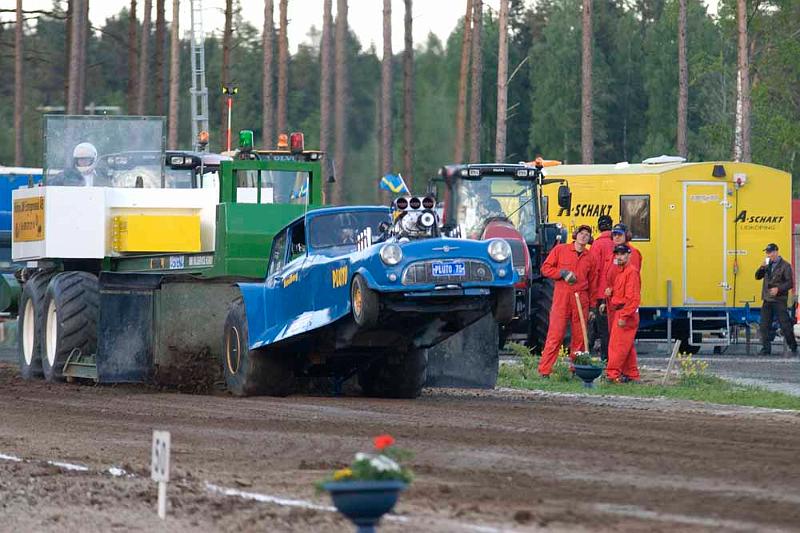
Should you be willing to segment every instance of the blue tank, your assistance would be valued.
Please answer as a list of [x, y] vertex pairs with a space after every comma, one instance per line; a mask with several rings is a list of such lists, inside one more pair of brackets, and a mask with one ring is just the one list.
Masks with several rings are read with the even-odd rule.
[[10, 258], [12, 213], [12, 191], [16, 189], [28, 186], [31, 182], [35, 184], [42, 183], [42, 168], [6, 167], [0, 166], [0, 260], [7, 260]]

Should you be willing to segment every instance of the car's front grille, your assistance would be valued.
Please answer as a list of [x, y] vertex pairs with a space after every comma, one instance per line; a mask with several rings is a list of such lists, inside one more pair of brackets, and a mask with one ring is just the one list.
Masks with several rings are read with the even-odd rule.
[[507, 239], [506, 242], [510, 245], [512, 252], [512, 260], [514, 268], [517, 269], [521, 268], [524, 272], [526, 262], [525, 259], [525, 251], [524, 249], [525, 245], [522, 241], [514, 239]]
[[[403, 273], [402, 280], [402, 285], [425, 284], [433, 283], [440, 284], [448, 284], [466, 282], [486, 282], [494, 280], [492, 270], [485, 262], [477, 260], [459, 259], [448, 259], [446, 260], [433, 260], [416, 262], [409, 265]], [[454, 263], [463, 262], [465, 274], [461, 276], [452, 275], [448, 276], [434, 276], [432, 272], [434, 263]]]

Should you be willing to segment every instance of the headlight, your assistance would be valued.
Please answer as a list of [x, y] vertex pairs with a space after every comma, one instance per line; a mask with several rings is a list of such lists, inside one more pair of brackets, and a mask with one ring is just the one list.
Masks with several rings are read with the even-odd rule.
[[497, 262], [502, 262], [507, 260], [511, 255], [511, 249], [509, 245], [505, 240], [499, 239], [492, 239], [488, 245], [488, 253], [493, 260]]
[[393, 266], [398, 264], [402, 260], [403, 256], [402, 249], [397, 244], [391, 243], [383, 246], [380, 251], [380, 255], [381, 259], [386, 265]]

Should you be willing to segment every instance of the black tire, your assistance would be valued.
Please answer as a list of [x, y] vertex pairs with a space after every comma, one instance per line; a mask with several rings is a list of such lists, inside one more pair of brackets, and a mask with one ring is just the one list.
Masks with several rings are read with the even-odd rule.
[[413, 349], [405, 354], [390, 354], [384, 355], [372, 361], [370, 365], [359, 373], [359, 383], [366, 396], [376, 397], [413, 399], [420, 395], [427, 376], [428, 351], [424, 349]]
[[42, 357], [44, 350], [44, 324], [45, 310], [44, 303], [48, 284], [53, 274], [49, 272], [42, 272], [34, 275], [24, 284], [19, 303], [19, 312], [17, 322], [18, 346], [18, 357], [21, 377], [26, 380], [42, 377]]
[[286, 396], [293, 392], [295, 384], [295, 377], [291, 367], [291, 355], [249, 349], [249, 332], [243, 299], [239, 297], [231, 303], [224, 327], [224, 341], [222, 357], [223, 372], [227, 388], [233, 395], [242, 397], [255, 395]]
[[541, 280], [535, 281], [531, 284], [529, 291], [529, 313], [528, 336], [528, 346], [534, 353], [541, 353], [546, 339], [549, 325], [549, 316], [553, 301], [554, 282], [546, 277]]
[[492, 312], [495, 319], [501, 326], [509, 323], [513, 320], [516, 303], [515, 298], [516, 296], [514, 287], [510, 288], [497, 289], [493, 305]]
[[374, 326], [378, 323], [379, 311], [379, 297], [377, 293], [368, 287], [365, 279], [361, 275], [356, 274], [353, 279], [351, 285], [351, 304], [353, 317], [357, 325], [363, 328], [369, 328]]
[[89, 273], [73, 271], [57, 274], [51, 279], [47, 289], [43, 312], [44, 318], [43, 336], [42, 369], [46, 381], [63, 381], [63, 366], [70, 354], [77, 348], [84, 355], [94, 354], [97, 349], [97, 326], [99, 311], [99, 287], [97, 277]]

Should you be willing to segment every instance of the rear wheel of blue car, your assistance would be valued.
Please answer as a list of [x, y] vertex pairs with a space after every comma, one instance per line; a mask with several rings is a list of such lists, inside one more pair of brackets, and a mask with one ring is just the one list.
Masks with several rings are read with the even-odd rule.
[[295, 378], [291, 365], [291, 357], [287, 354], [276, 353], [249, 349], [249, 331], [243, 298], [238, 298], [231, 304], [224, 327], [224, 341], [222, 361], [223, 371], [227, 389], [235, 396], [269, 395], [274, 396], [286, 396], [293, 391]]
[[378, 322], [379, 310], [379, 297], [377, 293], [369, 288], [364, 278], [360, 275], [356, 273], [351, 284], [351, 303], [353, 318], [357, 325], [363, 328], [367, 328], [375, 326]]
[[428, 360], [428, 353], [426, 349], [413, 349], [404, 354], [387, 354], [374, 359], [371, 364], [359, 373], [359, 383], [365, 395], [373, 397], [400, 398], [415, 398], [419, 396], [426, 380], [426, 372]]

